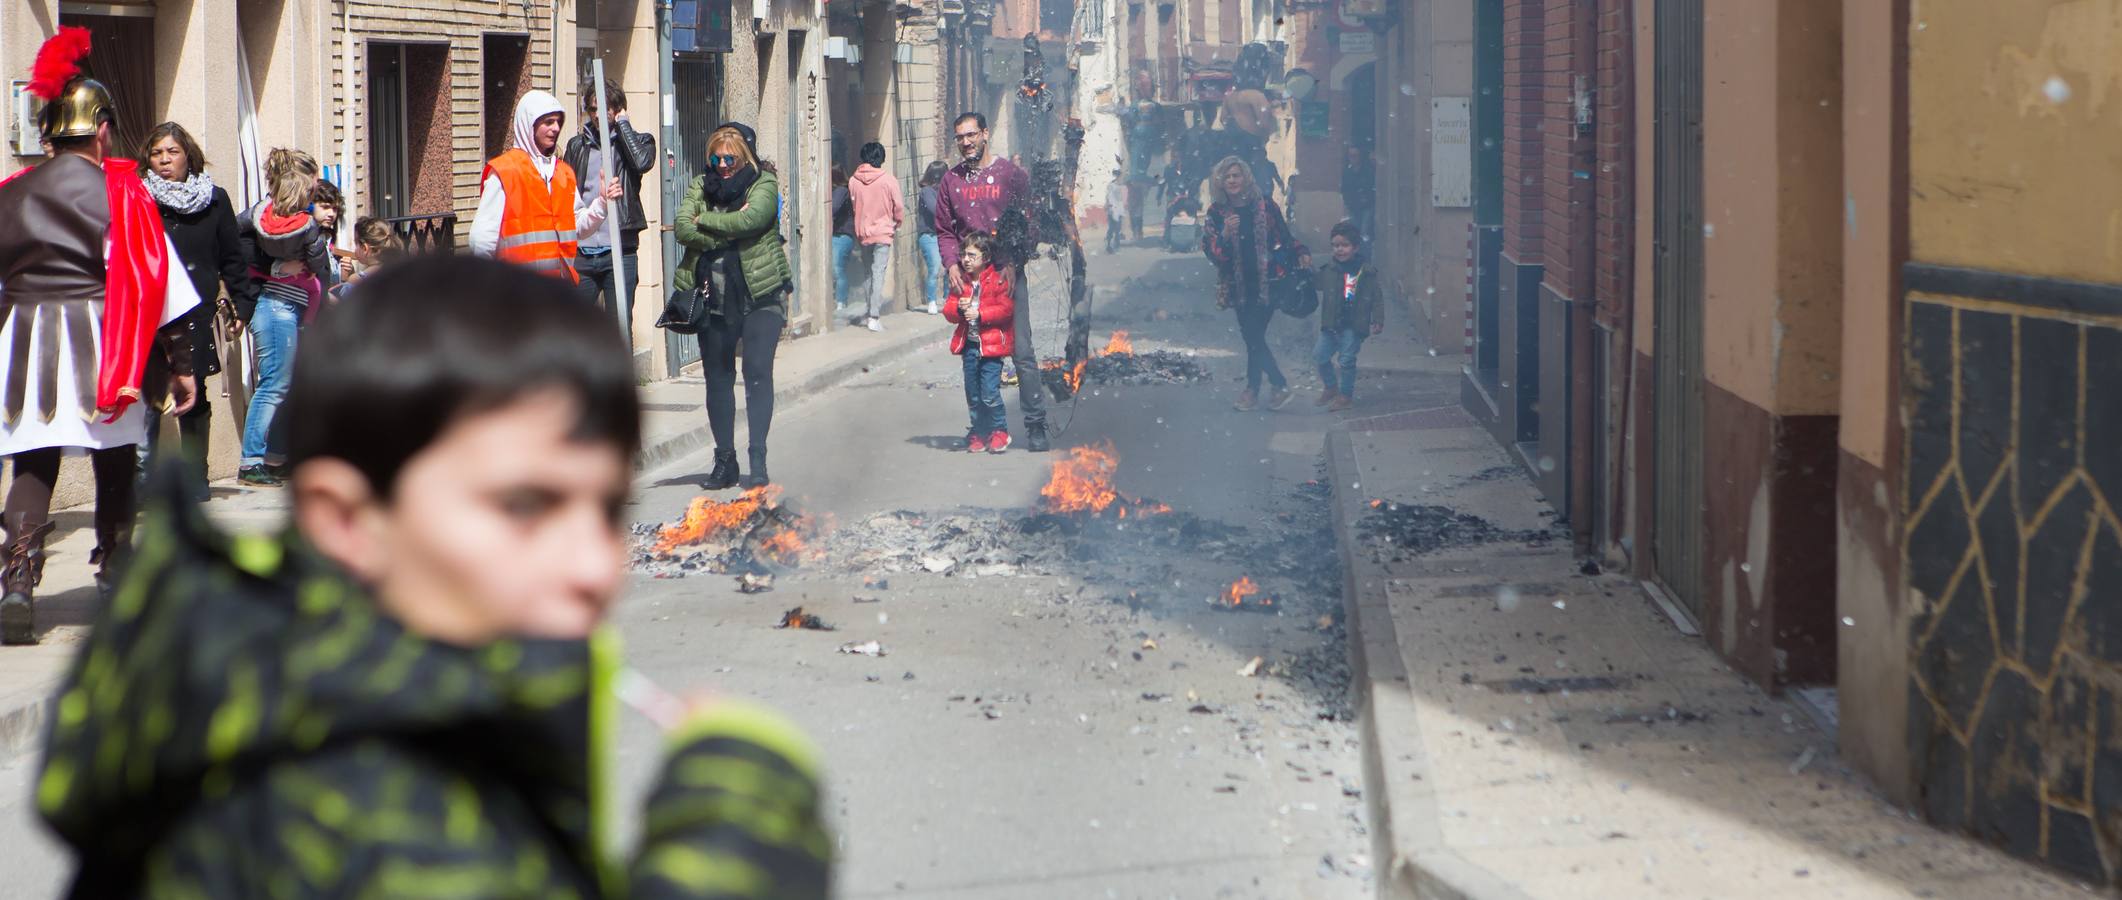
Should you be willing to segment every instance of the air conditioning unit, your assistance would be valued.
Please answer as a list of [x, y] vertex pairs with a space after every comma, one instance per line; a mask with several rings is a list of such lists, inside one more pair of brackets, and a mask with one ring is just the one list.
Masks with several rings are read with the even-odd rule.
[[37, 120], [37, 115], [41, 102], [36, 96], [28, 93], [26, 80], [15, 80], [10, 83], [10, 101], [7, 133], [15, 155], [26, 157], [42, 157], [45, 153]]

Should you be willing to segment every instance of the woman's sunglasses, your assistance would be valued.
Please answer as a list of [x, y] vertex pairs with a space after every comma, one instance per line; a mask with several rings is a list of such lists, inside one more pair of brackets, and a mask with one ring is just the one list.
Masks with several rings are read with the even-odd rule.
[[710, 155], [709, 160], [710, 164], [718, 166], [733, 165], [737, 164], [739, 160], [738, 156], [730, 155]]

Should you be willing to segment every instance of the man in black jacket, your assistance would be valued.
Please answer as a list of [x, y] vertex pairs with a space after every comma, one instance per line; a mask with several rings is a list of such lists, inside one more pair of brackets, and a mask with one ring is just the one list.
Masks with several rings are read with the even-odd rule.
[[[614, 212], [617, 219], [628, 301], [627, 320], [632, 321], [632, 298], [639, 280], [636, 259], [641, 235], [648, 225], [640, 197], [643, 176], [656, 166], [655, 139], [634, 129], [629, 122], [625, 95], [614, 82], [607, 79], [600, 94], [611, 111], [610, 132], [618, 149], [612, 172], [623, 180], [624, 193]], [[579, 134], [568, 141], [562, 154], [582, 186], [584, 203], [590, 200], [605, 168], [598, 121], [600, 92], [586, 84], [581, 92], [584, 123]], [[612, 249], [606, 232], [600, 229], [596, 234], [579, 240], [575, 266], [580, 278], [581, 297], [608, 310], [607, 302], [599, 297], [616, 297]]]

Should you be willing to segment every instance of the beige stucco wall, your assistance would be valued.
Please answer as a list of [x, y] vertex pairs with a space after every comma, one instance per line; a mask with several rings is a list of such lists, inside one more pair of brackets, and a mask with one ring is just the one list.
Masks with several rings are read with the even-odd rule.
[[2112, 61], [2122, 42], [2122, 5], [2108, 0], [1923, 0], [1922, 26], [1910, 35], [1911, 70], [1924, 73], [1910, 84], [1911, 257], [1919, 261], [2112, 283], [2122, 281], [2122, 103], [2122, 71]]
[[1842, 113], [1844, 149], [1844, 206], [1841, 231], [1844, 263], [1842, 332], [1843, 336], [1840, 442], [1844, 450], [1874, 466], [1885, 466], [1889, 418], [1898, 405], [1888, 393], [1890, 371], [1900, 360], [1890, 330], [1893, 309], [1900, 299], [1891, 295], [1893, 278], [1889, 224], [1898, 198], [1892, 194], [1893, 80], [1893, 58], [1878, 48], [1890, 47], [1894, 39], [1891, 3], [1845, 5], [1844, 85], [1839, 103]]
[[[1377, 60], [1378, 144], [1378, 246], [1375, 252], [1398, 295], [1405, 299], [1418, 336], [1442, 355], [1463, 356], [1467, 298], [1467, 244], [1473, 207], [1439, 207], [1431, 204], [1432, 102], [1437, 97], [1471, 97], [1473, 92], [1473, 3], [1469, 0], [1411, 0], [1407, 23], [1377, 37], [1381, 57]], [[1322, 191], [1306, 203], [1329, 207], [1326, 226], [1342, 217], [1338, 162], [1332, 157], [1309, 161], [1305, 172]], [[1303, 236], [1316, 248], [1324, 246], [1324, 232]]]
[[1635, 0], [1632, 11], [1633, 34], [1634, 140], [1635, 165], [1634, 194], [1633, 296], [1632, 331], [1636, 353], [1648, 355], [1655, 351], [1655, 312], [1656, 258], [1654, 250], [1656, 197], [1656, 63], [1655, 0]]
[[1886, 50], [1897, 39], [1892, 3], [1849, 3], [1844, 5], [1843, 85], [1840, 100], [1844, 160], [1842, 372], [1839, 442], [1844, 455], [1839, 472], [1836, 615], [1846, 624], [1837, 632], [1837, 675], [1843, 714], [1838, 739], [1843, 755], [1893, 797], [1905, 796], [1909, 770], [1907, 729], [1909, 644], [1907, 608], [1898, 598], [1898, 515], [1890, 487], [1900, 472], [1900, 459], [1888, 460], [1889, 432], [1900, 405], [1892, 392], [1892, 367], [1901, 364], [1901, 349], [1892, 331], [1893, 312], [1902, 299], [1892, 293], [1894, 258], [1890, 224], [1896, 204], [1906, 202], [1893, 191], [1895, 121], [1893, 99], [1896, 60]]
[[1840, 211], [1839, 7], [1819, 0], [1776, 0], [1772, 2], [1720, 5], [1704, 27], [1705, 372], [1710, 381], [1776, 414], [1832, 414], [1839, 402], [1840, 244], [1836, 228]]

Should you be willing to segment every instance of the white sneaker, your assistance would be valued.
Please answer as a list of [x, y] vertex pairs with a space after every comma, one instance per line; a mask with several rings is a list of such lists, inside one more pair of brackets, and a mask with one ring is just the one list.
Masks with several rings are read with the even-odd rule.
[[936, 315], [940, 313], [938, 304], [934, 302], [926, 303], [925, 312], [930, 315]]
[[876, 332], [881, 332], [885, 330], [881, 319], [876, 317], [870, 317], [867, 321], [867, 327], [869, 331]]

